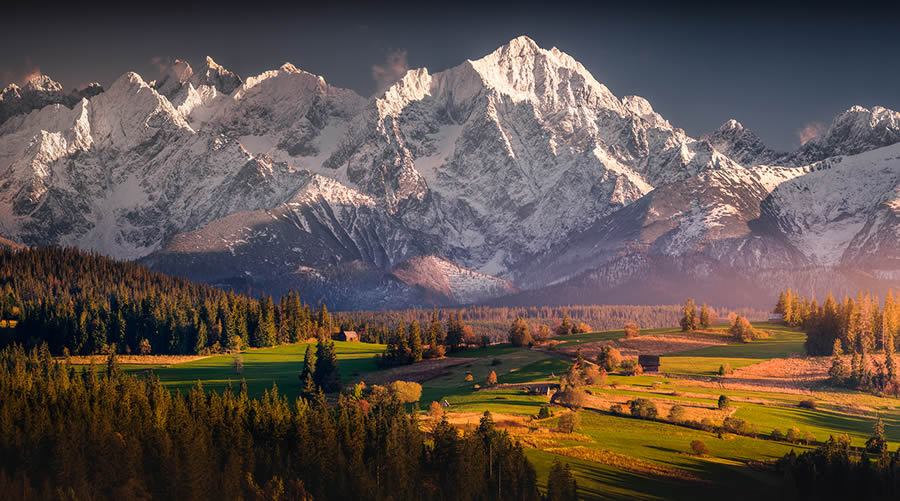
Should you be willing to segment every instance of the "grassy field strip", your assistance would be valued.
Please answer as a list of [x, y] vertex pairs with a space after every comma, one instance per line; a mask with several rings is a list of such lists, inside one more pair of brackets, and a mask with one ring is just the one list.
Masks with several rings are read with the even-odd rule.
[[[280, 392], [291, 401], [299, 396], [300, 385], [298, 376], [302, 370], [305, 351], [309, 343], [299, 343], [268, 348], [247, 350], [239, 355], [243, 361], [243, 372], [239, 375], [233, 372], [234, 355], [218, 355], [188, 362], [165, 366], [122, 366], [126, 370], [140, 370], [151, 369], [164, 385], [171, 389], [186, 392], [200, 380], [205, 388], [222, 392], [230, 382], [235, 391], [242, 378], [246, 380], [249, 393], [253, 396], [260, 396], [275, 384]], [[358, 378], [362, 374], [378, 370], [373, 359], [374, 355], [384, 351], [385, 345], [335, 341], [343, 381], [348, 382]]]

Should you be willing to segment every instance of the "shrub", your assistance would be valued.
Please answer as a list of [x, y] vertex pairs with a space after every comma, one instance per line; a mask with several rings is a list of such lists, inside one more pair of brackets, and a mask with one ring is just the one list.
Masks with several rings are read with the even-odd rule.
[[633, 338], [639, 335], [639, 328], [637, 324], [633, 322], [627, 322], [624, 326], [624, 331], [626, 338]]
[[546, 419], [552, 417], [552, 413], [549, 407], [545, 405], [541, 407], [537, 417], [539, 419]]
[[525, 346], [533, 343], [528, 323], [522, 317], [517, 317], [513, 322], [508, 332], [508, 338], [511, 344], [518, 347]]
[[805, 399], [807, 400], [803, 400], [797, 405], [801, 408], [810, 409], [814, 410], [818, 407], [815, 401], [811, 399]]
[[575, 334], [587, 333], [592, 331], [591, 326], [583, 322], [579, 322], [572, 327], [572, 333]]
[[500, 359], [498, 358], [496, 358], [492, 360], [491, 365], [494, 366], [500, 365], [504, 362]]
[[464, 380], [467, 382], [469, 382], [473, 381], [473, 375], [470, 373], [468, 373]]
[[703, 431], [711, 432], [716, 429], [715, 423], [708, 418], [703, 418], [699, 424], [700, 429], [705, 430]]
[[437, 401], [433, 401], [430, 405], [429, 410], [429, 415], [433, 418], [440, 419], [443, 414], [443, 409]]
[[811, 432], [807, 431], [805, 432], [804, 433], [803, 438], [805, 445], [810, 445], [815, 442], [816, 442], [816, 438]]
[[555, 393], [552, 399], [553, 402], [566, 407], [574, 409], [581, 409], [586, 401], [587, 394], [582, 390], [570, 387], [562, 391]]
[[730, 406], [730, 398], [725, 395], [720, 395], [719, 399], [718, 400], [718, 409], [721, 410], [725, 410], [729, 408]]
[[703, 442], [699, 440], [693, 440], [690, 444], [691, 451], [696, 455], [701, 456], [709, 454], [709, 449], [707, 445]]
[[565, 433], [571, 433], [575, 431], [580, 424], [580, 416], [578, 412], [570, 412], [560, 417], [559, 422], [559, 430]]
[[743, 419], [734, 417], [728, 417], [723, 420], [723, 429], [727, 432], [737, 434], [746, 434], [749, 432], [749, 428], [747, 424]]
[[625, 415], [626, 413], [625, 409], [619, 404], [613, 404], [610, 408], [610, 413], [614, 414], [615, 415]]
[[776, 441], [784, 441], [785, 437], [784, 433], [781, 429], [775, 428], [771, 433], [771, 438]]
[[486, 380], [485, 384], [488, 386], [495, 385], [497, 384], [497, 377], [496, 372], [492, 370], [487, 377]]
[[680, 405], [675, 405], [670, 409], [669, 416], [669, 420], [676, 423], [679, 423], [684, 421], [686, 417], [686, 411], [684, 407]]
[[385, 387], [373, 385], [370, 390], [369, 400], [376, 403], [382, 403], [395, 400], [400, 403], [404, 404], [418, 402], [421, 396], [422, 389], [420, 384], [413, 382], [399, 381], [395, 381], [390, 383]]
[[644, 419], [655, 419], [658, 415], [658, 410], [655, 403], [651, 400], [644, 398], [637, 398], [629, 401], [631, 416], [638, 417]]
[[800, 430], [796, 427], [791, 427], [787, 432], [785, 437], [787, 441], [793, 443], [797, 443], [800, 439], [801, 435], [800, 434]]
[[641, 365], [634, 359], [629, 359], [622, 362], [620, 366], [623, 373], [628, 376], [634, 376], [643, 374], [643, 369]]
[[727, 363], [722, 364], [718, 370], [718, 375], [722, 376], [729, 375], [733, 373], [733, 369], [731, 368], [729, 363], [725, 362]]
[[736, 315], [729, 329], [729, 332], [733, 338], [742, 342], [749, 342], [762, 336], [754, 329], [748, 320], [740, 315]]
[[540, 343], [544, 342], [548, 340], [552, 334], [551, 329], [547, 326], [542, 324], [537, 326], [537, 327], [532, 334], [533, 341], [536, 343]]
[[485, 348], [491, 344], [491, 339], [489, 335], [485, 334], [484, 334], [479, 337], [479, 343], [478, 343], [481, 348]]
[[600, 367], [608, 372], [611, 372], [617, 369], [622, 360], [621, 353], [609, 344], [602, 346], [602, 347], [597, 357], [597, 362]]

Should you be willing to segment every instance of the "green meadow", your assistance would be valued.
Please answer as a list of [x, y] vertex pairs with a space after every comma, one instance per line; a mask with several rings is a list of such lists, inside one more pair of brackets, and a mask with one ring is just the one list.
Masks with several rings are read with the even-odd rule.
[[[823, 387], [812, 388], [807, 392], [784, 392], [765, 386], [728, 389], [714, 385], [719, 367], [726, 362], [735, 370], [776, 358], [802, 357], [805, 334], [781, 326], [761, 323], [756, 327], [770, 332], [769, 337], [751, 342], [722, 345], [669, 354], [661, 357], [661, 373], [630, 376], [610, 373], [606, 385], [589, 387], [595, 398], [625, 400], [644, 396], [659, 403], [680, 404], [717, 413], [716, 402], [721, 393], [733, 399], [729, 414], [752, 424], [760, 435], [756, 438], [707, 432], [659, 420], [651, 421], [610, 414], [604, 406], [580, 410], [580, 424], [574, 434], [556, 433], [560, 417], [570, 411], [554, 406], [555, 418], [537, 421], [533, 418], [548, 401], [546, 394], [533, 394], [520, 385], [527, 383], [555, 383], [572, 365], [573, 361], [558, 349], [623, 338], [623, 331], [594, 332], [559, 338], [557, 350], [518, 348], [504, 344], [450, 354], [449, 358], [463, 360], [423, 383], [419, 407], [425, 410], [432, 401], [449, 401], [448, 414], [467, 413], [461, 425], [477, 423], [472, 413], [490, 412], [504, 416], [505, 423], [520, 423], [509, 430], [528, 445], [527, 452], [543, 484], [554, 459], [569, 464], [579, 484], [580, 496], [585, 499], [718, 499], [731, 493], [731, 498], [752, 499], [766, 496], [780, 485], [778, 476], [748, 465], [752, 462], [774, 461], [793, 449], [799, 451], [808, 446], [768, 439], [772, 430], [796, 428], [821, 443], [830, 436], [846, 433], [858, 447], [870, 436], [876, 416], [883, 418], [892, 451], [900, 444], [900, 400]], [[233, 373], [233, 355], [222, 355], [166, 366], [122, 366], [129, 371], [151, 371], [171, 390], [187, 391], [199, 381], [205, 389], [223, 390], [229, 383], [236, 387], [243, 378], [251, 395], [258, 396], [275, 385], [290, 401], [299, 395], [299, 376], [307, 343], [246, 351], [241, 354], [244, 369], [240, 375]], [[366, 374], [378, 371], [372, 357], [386, 349], [384, 345], [335, 342], [343, 381], [366, 379]], [[710, 450], [706, 457], [690, 453], [691, 440], [702, 440]], [[645, 329], [640, 335], [677, 334], [678, 329]], [[675, 479], [657, 473], [655, 467], [689, 476], [689, 480]], [[492, 370], [498, 375], [499, 388], [485, 388], [485, 381]], [[810, 399], [817, 401], [816, 409], [800, 408], [799, 402]]]

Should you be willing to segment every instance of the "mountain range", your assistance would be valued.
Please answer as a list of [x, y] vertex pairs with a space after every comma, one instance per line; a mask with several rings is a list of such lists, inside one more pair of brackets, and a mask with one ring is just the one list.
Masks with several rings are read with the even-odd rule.
[[777, 152], [734, 119], [703, 137], [693, 138], [658, 114], [647, 100], [637, 96], [616, 97], [571, 56], [520, 36], [489, 54], [438, 73], [414, 68], [384, 91], [367, 99], [287, 63], [278, 69], [243, 79], [208, 58], [199, 70], [177, 60], [159, 80], [147, 82], [137, 73], [125, 73], [106, 89], [97, 84], [68, 93], [47, 76], [36, 77], [21, 88], [12, 84], [0, 93], [0, 236], [22, 244], [74, 246], [145, 263], [157, 270], [223, 286], [279, 293], [298, 289], [307, 301], [323, 300], [340, 309], [470, 304], [669, 303], [691, 296], [718, 304], [768, 305], [779, 289], [790, 286], [816, 296], [900, 287], [900, 113], [880, 107], [854, 107], [837, 116], [824, 133], [791, 152]]

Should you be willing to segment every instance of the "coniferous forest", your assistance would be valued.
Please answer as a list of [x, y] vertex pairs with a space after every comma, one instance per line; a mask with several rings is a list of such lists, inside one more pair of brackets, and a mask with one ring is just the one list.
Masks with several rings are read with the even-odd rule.
[[173, 394], [151, 378], [138, 378], [121, 372], [113, 357], [102, 375], [92, 370], [77, 373], [72, 366], [54, 361], [46, 347], [27, 352], [20, 347], [9, 347], [0, 352], [0, 476], [0, 492], [5, 500], [87, 499], [282, 499], [437, 500], [538, 499], [535, 474], [520, 448], [485, 415], [475, 431], [463, 435], [444, 419], [424, 433], [417, 419], [400, 402], [383, 399], [372, 405], [344, 396], [336, 405], [327, 404], [322, 394], [290, 403], [274, 388], [259, 399], [251, 399], [240, 385], [219, 395], [198, 386], [186, 395]]
[[341, 329], [358, 331], [363, 342], [388, 343], [397, 338], [397, 331], [419, 323], [420, 343], [427, 346], [434, 337], [451, 351], [482, 342], [504, 341], [511, 320], [521, 317], [535, 324], [549, 325], [556, 332], [568, 322], [596, 329], [619, 329], [630, 321], [646, 328], [676, 325], [681, 313], [680, 306], [616, 306], [606, 305], [558, 307], [498, 308], [475, 306], [461, 309], [384, 311], [330, 312], [325, 304], [307, 305], [295, 291], [276, 299], [262, 293], [259, 297], [228, 291], [155, 272], [139, 264], [115, 260], [78, 249], [54, 248], [0, 249], [0, 344], [20, 343], [29, 348], [46, 342], [53, 354], [69, 353], [75, 355], [106, 353], [114, 346], [119, 353], [150, 354], [199, 354], [291, 343], [331, 334]]

